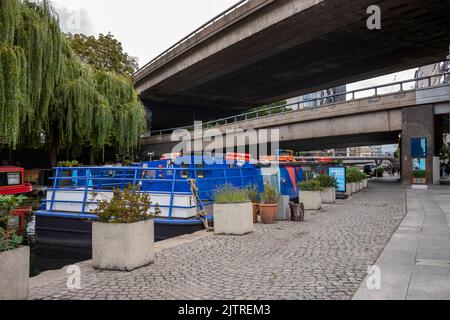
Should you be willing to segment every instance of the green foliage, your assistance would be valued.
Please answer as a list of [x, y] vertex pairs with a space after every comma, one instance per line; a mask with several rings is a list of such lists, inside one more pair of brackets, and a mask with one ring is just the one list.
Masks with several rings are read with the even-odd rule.
[[79, 167], [80, 165], [80, 164], [77, 160], [74, 160], [70, 161], [62, 161], [58, 162], [57, 166], [62, 168], [63, 167]]
[[375, 172], [377, 176], [383, 176], [383, 175], [385, 171], [386, 170], [382, 167], [380, 167], [376, 169]]
[[413, 171], [413, 177], [416, 178], [421, 179], [426, 178], [426, 171], [424, 170], [415, 170], [417, 171]]
[[214, 196], [214, 200], [216, 204], [224, 204], [243, 203], [250, 202], [248, 195], [248, 189], [241, 189], [229, 184], [227, 184], [219, 189], [215, 190]]
[[23, 237], [18, 235], [13, 231], [6, 230], [1, 227], [0, 228], [0, 252], [2, 252], [16, 249], [21, 245], [23, 241]]
[[110, 32], [107, 35], [101, 34], [97, 38], [93, 36], [87, 36], [83, 34], [67, 34], [70, 46], [81, 59], [85, 63], [93, 66], [99, 70], [113, 72], [127, 76], [131, 76], [138, 68], [137, 58], [129, 56], [128, 54], [123, 51], [122, 45]]
[[450, 149], [448, 145], [444, 144], [444, 146], [440, 149], [439, 153], [440, 159], [444, 164], [448, 164], [448, 163], [450, 160]]
[[9, 195], [3, 195], [1, 196], [0, 197], [0, 214], [5, 215], [6, 215], [13, 210], [23, 205], [24, 203], [28, 198], [24, 196], [20, 195], [21, 196]]
[[324, 188], [333, 188], [337, 186], [337, 181], [335, 177], [333, 177], [326, 175], [322, 174], [317, 177], [317, 179], [319, 182], [321, 187]]
[[[106, 145], [115, 145], [119, 151], [129, 151], [136, 148], [146, 125], [144, 108], [135, 91], [130, 77], [101, 70], [84, 63], [71, 48], [65, 35], [61, 33], [56, 15], [47, 0], [37, 2], [13, 0], [0, 0], [0, 137], [12, 150], [18, 145], [39, 148], [53, 146], [77, 156], [85, 145], [101, 152]], [[113, 37], [108, 35], [101, 38], [118, 49], [119, 45]]]
[[[281, 102], [276, 102], [271, 104], [258, 107], [252, 109], [248, 112], [255, 112], [260, 111], [259, 114], [259, 116], [266, 116], [270, 114], [274, 114], [281, 113], [285, 111], [284, 106], [288, 103], [285, 101], [279, 101]], [[271, 109], [270, 111], [266, 109]]]
[[323, 186], [322, 188], [320, 181], [316, 180], [310, 180], [308, 181], [300, 182], [299, 185], [301, 191], [321, 191], [323, 190]]
[[27, 197], [23, 196], [5, 195], [7, 196], [0, 196], [0, 252], [4, 251], [13, 250], [20, 246], [23, 240], [23, 237], [17, 235], [14, 230], [8, 230], [8, 222], [14, 209], [15, 209], [23, 205], [23, 204], [27, 199]]
[[360, 182], [366, 179], [367, 179], [367, 175], [357, 168], [355, 167], [351, 167], [347, 169], [346, 181], [349, 183]]
[[259, 203], [260, 197], [259, 193], [258, 188], [256, 185], [252, 185], [252, 186], [247, 187], [247, 196], [249, 200], [253, 203]]
[[118, 189], [114, 189], [114, 194], [112, 200], [103, 200], [99, 202], [95, 214], [99, 217], [99, 221], [103, 223], [118, 223], [129, 224], [148, 220], [159, 215], [160, 211], [158, 204], [156, 204], [153, 212], [151, 212], [152, 204], [149, 194], [140, 192], [134, 186], [130, 186], [122, 191]]
[[280, 196], [279, 192], [271, 185], [270, 184], [266, 184], [264, 192], [261, 195], [261, 200], [263, 204], [277, 204], [279, 200]]

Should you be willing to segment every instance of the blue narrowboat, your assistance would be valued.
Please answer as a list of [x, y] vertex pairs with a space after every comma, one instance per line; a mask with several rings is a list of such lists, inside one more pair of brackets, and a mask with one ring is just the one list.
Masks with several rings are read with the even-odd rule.
[[91, 247], [91, 222], [98, 218], [93, 214], [99, 200], [111, 199], [114, 189], [123, 189], [131, 185], [135, 186], [142, 192], [148, 193], [153, 203], [159, 206], [161, 213], [155, 220], [155, 237], [157, 241], [201, 230], [210, 223], [213, 223], [212, 210], [214, 191], [226, 184], [242, 188], [254, 186], [263, 192], [265, 184], [272, 184], [279, 190], [280, 194], [288, 196], [292, 199], [298, 197], [297, 182], [303, 180], [302, 168], [288, 162], [280, 162], [274, 167], [271, 162], [255, 163], [248, 157], [240, 157], [237, 153], [224, 157], [216, 157], [185, 155], [164, 158], [156, 161], [138, 163], [127, 167], [119, 166], [56, 168], [52, 187], [47, 190], [47, 197], [41, 209], [36, 212], [36, 238], [38, 243], [56, 245], [83, 247]]

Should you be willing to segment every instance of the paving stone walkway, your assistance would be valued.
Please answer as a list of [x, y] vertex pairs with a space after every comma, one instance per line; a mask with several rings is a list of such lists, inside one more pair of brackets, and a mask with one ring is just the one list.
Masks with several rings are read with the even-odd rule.
[[426, 190], [407, 190], [407, 215], [376, 263], [380, 271], [380, 287], [369, 291], [364, 280], [354, 299], [427, 300], [450, 300], [450, 186], [441, 186]]
[[157, 253], [155, 264], [129, 273], [93, 270], [89, 262], [81, 263], [81, 290], [69, 290], [66, 286], [67, 276], [64, 270], [47, 272], [31, 280], [30, 299], [226, 299], [261, 299], [333, 299], [342, 300], [351, 299], [367, 274], [367, 267], [375, 262], [404, 217], [405, 213], [405, 191], [402, 185], [393, 183], [373, 183], [368, 190], [347, 200], [338, 200], [337, 204], [326, 206], [318, 213], [308, 212], [304, 223], [280, 222], [274, 225], [257, 225], [255, 233], [241, 237], [225, 236], [206, 236], [172, 247], [168, 246]]

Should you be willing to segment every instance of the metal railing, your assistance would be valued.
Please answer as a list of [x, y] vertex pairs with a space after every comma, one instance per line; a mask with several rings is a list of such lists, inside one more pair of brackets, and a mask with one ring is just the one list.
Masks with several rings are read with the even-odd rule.
[[[77, 205], [82, 206], [79, 213], [81, 217], [94, 218], [94, 213], [87, 208], [93, 205], [98, 205], [99, 200], [91, 199], [93, 194], [111, 194], [114, 189], [123, 190], [129, 186], [141, 186], [141, 193], [165, 195], [169, 196], [169, 204], [165, 205], [153, 203], [153, 208], [157, 205], [168, 210], [168, 220], [172, 220], [173, 209], [191, 209], [196, 207], [195, 205], [187, 206], [175, 205], [175, 195], [192, 195], [190, 179], [194, 179], [199, 189], [198, 193], [202, 202], [206, 204], [212, 202], [215, 190], [225, 184], [230, 184], [241, 187], [256, 184], [256, 179], [252, 168], [238, 167], [231, 169], [227, 167], [216, 168], [212, 167], [185, 168], [149, 167], [56, 167], [55, 176], [51, 179], [53, 183], [52, 187], [46, 190], [51, 193], [50, 199], [42, 201], [48, 204], [48, 213], [56, 212], [55, 205], [62, 204]], [[82, 200], [64, 200], [56, 199], [58, 193], [82, 193]], [[150, 172], [156, 176], [149, 178]], [[162, 221], [166, 219], [158, 219]]]
[[205, 23], [182, 39], [160, 54], [133, 74], [134, 79], [141, 77], [142, 75], [147, 73], [147, 68], [159, 60], [164, 56], [178, 47], [204, 30], [210, 26], [217, 21], [223, 18], [250, 1], [251, 0], [241, 0], [224, 11]]
[[[324, 107], [340, 103], [365, 99], [375, 98], [410, 92], [423, 90], [433, 87], [445, 86], [450, 84], [450, 72], [441, 74], [395, 82], [391, 83], [374, 86], [316, 98], [289, 104], [262, 109], [202, 123], [201, 125], [193, 125], [152, 131], [145, 137], [160, 136], [166, 134], [170, 134], [178, 130], [185, 130], [192, 131], [201, 127], [202, 130], [249, 120], [294, 112], [301, 110]], [[437, 84], [433, 79], [441, 78], [444, 79]], [[414, 84], [409, 87], [408, 84]]]

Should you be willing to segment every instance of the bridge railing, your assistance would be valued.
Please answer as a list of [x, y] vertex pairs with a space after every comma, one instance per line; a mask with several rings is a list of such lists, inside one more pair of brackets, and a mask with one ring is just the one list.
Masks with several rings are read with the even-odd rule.
[[279, 106], [270, 107], [215, 120], [202, 123], [201, 126], [195, 125], [152, 131], [147, 133], [146, 137], [170, 134], [178, 130], [184, 130], [193, 131], [197, 129], [205, 130], [211, 128], [236, 123], [243, 121], [283, 114], [302, 110], [328, 106], [334, 104], [370, 98], [374, 98], [427, 89], [433, 87], [445, 86], [450, 84], [450, 72], [441, 74], [405, 80], [369, 87], [359, 89], [306, 100]]
[[223, 18], [236, 10], [251, 0], [241, 0], [229, 8], [224, 11], [205, 23], [195, 30], [163, 52], [146, 64], [136, 72], [132, 75], [135, 79], [140, 77], [148, 72], [147, 68], [159, 60], [164, 56], [175, 49], [207, 28], [217, 21]]

